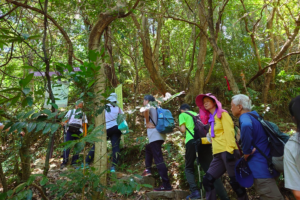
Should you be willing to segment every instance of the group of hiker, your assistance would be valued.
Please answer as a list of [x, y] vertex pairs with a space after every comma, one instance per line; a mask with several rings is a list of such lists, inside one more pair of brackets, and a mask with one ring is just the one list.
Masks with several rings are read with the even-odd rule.
[[[209, 93], [197, 96], [195, 101], [199, 109], [199, 114], [193, 111], [187, 103], [180, 106], [179, 125], [179, 131], [185, 135], [185, 173], [191, 193], [186, 199], [197, 199], [202, 198], [202, 184], [204, 189], [207, 200], [214, 200], [218, 197], [223, 200], [229, 199], [226, 191], [220, 178], [226, 171], [229, 177], [229, 182], [232, 189], [236, 194], [239, 200], [248, 200], [246, 189], [253, 185], [260, 199], [284, 199], [276, 183], [276, 179], [280, 174], [280, 172], [284, 172], [285, 187], [291, 189], [296, 199], [300, 199], [300, 137], [299, 133], [300, 127], [300, 94], [289, 103], [289, 111], [294, 122], [297, 126], [297, 132], [290, 139], [287, 134], [281, 133], [276, 125], [263, 119], [256, 111], [251, 111], [252, 106], [250, 98], [242, 93], [232, 97], [231, 110], [233, 116], [239, 119], [240, 139], [237, 138], [237, 129], [228, 111], [224, 110], [220, 101], [213, 95]], [[145, 148], [145, 169], [141, 176], [152, 176], [153, 159], [163, 184], [153, 191], [171, 191], [172, 188], [168, 174], [168, 170], [163, 158], [162, 145], [166, 139], [166, 129], [171, 128], [160, 120], [168, 122], [168, 118], [171, 114], [169, 110], [165, 111], [155, 104], [155, 98], [151, 95], [145, 95], [143, 103], [144, 107], [143, 112], [149, 142]], [[107, 135], [112, 144], [112, 165], [110, 171], [115, 172], [120, 152], [119, 144], [122, 133], [118, 128], [117, 119], [118, 115], [124, 113], [117, 105], [117, 95], [113, 92], [108, 98], [110, 110], [105, 112]], [[62, 124], [67, 125], [65, 141], [71, 140], [75, 133], [79, 135], [86, 132], [87, 120], [83, 112], [75, 109], [66, 114], [67, 121]], [[90, 164], [94, 156], [94, 146], [86, 158], [86, 163]], [[194, 166], [196, 160], [197, 164], [200, 184], [196, 184]], [[69, 151], [65, 149], [62, 167], [68, 163]], [[76, 164], [78, 153], [72, 157], [72, 164]], [[204, 177], [200, 178], [200, 166], [205, 173]], [[77, 107], [83, 106], [83, 102], [78, 102]], [[82, 125], [76, 128], [75, 122]]]

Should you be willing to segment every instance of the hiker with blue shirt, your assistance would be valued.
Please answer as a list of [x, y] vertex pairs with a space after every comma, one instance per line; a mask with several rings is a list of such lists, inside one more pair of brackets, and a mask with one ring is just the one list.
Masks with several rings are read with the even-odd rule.
[[166, 139], [166, 135], [164, 134], [159, 133], [156, 128], [155, 124], [157, 124], [157, 111], [155, 107], [149, 105], [150, 102], [154, 102], [155, 98], [151, 95], [146, 95], [144, 98], [143, 104], [145, 107], [144, 114], [146, 127], [147, 129], [147, 135], [149, 142], [150, 143], [146, 145], [145, 162], [146, 168], [142, 174], [142, 176], [151, 176], [152, 174], [151, 175], [152, 160], [154, 159], [159, 174], [162, 179], [163, 184], [157, 188], [154, 189], [154, 191], [171, 191], [172, 189], [168, 175], [168, 171], [165, 163], [163, 157], [162, 149], [162, 145]]
[[251, 114], [259, 116], [256, 111], [251, 111], [251, 101], [247, 95], [239, 94], [232, 97], [231, 110], [234, 116], [239, 118], [240, 126], [240, 132], [241, 136], [242, 148], [244, 155], [244, 159], [246, 160], [254, 178], [254, 186], [256, 191], [259, 196], [260, 194], [260, 199], [267, 200], [267, 199], [278, 200], [282, 200], [284, 199], [280, 192], [278, 187], [274, 178], [280, 174], [274, 169], [272, 175], [268, 168], [268, 161], [254, 146], [260, 149], [267, 157], [271, 157], [269, 144], [268, 137], [265, 132], [261, 123], [252, 116]]
[[[186, 199], [197, 199], [201, 198], [200, 192], [198, 187], [195, 181], [194, 168], [194, 163], [196, 159], [196, 151], [194, 142], [195, 142], [194, 136], [195, 132], [194, 130], [195, 126], [193, 119], [191, 115], [197, 116], [198, 114], [195, 112], [191, 111], [189, 104], [182, 104], [180, 107], [179, 124], [181, 132], [186, 134], [185, 145], [186, 149], [185, 156], [185, 174], [190, 187], [191, 194], [186, 197]], [[199, 162], [201, 166], [205, 173], [206, 173], [213, 158], [212, 153], [212, 147], [210, 143], [206, 145], [199, 145], [197, 146], [199, 158]], [[214, 182], [215, 189], [216, 187], [216, 192], [221, 200], [228, 200], [227, 192], [226, 191], [220, 178]]]

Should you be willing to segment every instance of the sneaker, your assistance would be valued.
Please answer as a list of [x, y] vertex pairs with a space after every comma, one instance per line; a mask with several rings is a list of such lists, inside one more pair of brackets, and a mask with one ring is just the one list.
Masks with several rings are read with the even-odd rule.
[[76, 170], [80, 169], [80, 165], [74, 164], [72, 164], [72, 167]]
[[61, 164], [60, 169], [62, 169], [66, 167], [66, 165], [65, 164]]
[[89, 169], [89, 164], [86, 164], [84, 168], [84, 164], [82, 162], [81, 167], [81, 169], [85, 169], [83, 168], [88, 169]]
[[144, 177], [151, 176], [152, 175], [150, 171], [149, 173], [149, 171], [145, 169], [143, 173], [142, 172], [142, 176], [146, 176]]
[[111, 174], [112, 173], [113, 173], [117, 172], [115, 171], [115, 167], [113, 165], [110, 169]]
[[165, 188], [164, 186], [161, 186], [157, 188], [154, 188], [154, 191], [172, 191], [172, 187]]
[[197, 190], [193, 192], [185, 198], [187, 199], [185, 200], [196, 199], [201, 199], [201, 196], [199, 191]]

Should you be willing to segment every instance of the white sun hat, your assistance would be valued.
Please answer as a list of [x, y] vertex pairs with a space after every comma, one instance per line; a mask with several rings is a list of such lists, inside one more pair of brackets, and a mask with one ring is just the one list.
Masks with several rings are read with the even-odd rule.
[[115, 93], [111, 93], [109, 97], [107, 99], [108, 101], [113, 102], [117, 102], [117, 105], [119, 103], [117, 99], [117, 94]]

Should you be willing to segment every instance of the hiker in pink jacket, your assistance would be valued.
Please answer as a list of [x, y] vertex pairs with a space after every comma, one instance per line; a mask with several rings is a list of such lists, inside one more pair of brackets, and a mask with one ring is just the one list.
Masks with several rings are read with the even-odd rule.
[[203, 179], [203, 185], [206, 191], [206, 200], [216, 200], [216, 194], [214, 184], [215, 180], [219, 178], [227, 171], [230, 179], [229, 183], [237, 195], [239, 200], [248, 200], [248, 197], [245, 188], [240, 186], [235, 177], [235, 165], [236, 161], [240, 158], [240, 154], [237, 146], [235, 138], [234, 125], [232, 120], [230, 116], [226, 110], [222, 109], [222, 104], [218, 101], [216, 97], [209, 93], [207, 94], [201, 94], [196, 97], [196, 103], [199, 108], [200, 118], [204, 124], [209, 123], [210, 125], [210, 129], [207, 137], [202, 139], [202, 144], [212, 143], [213, 156], [214, 156], [209, 168]]

